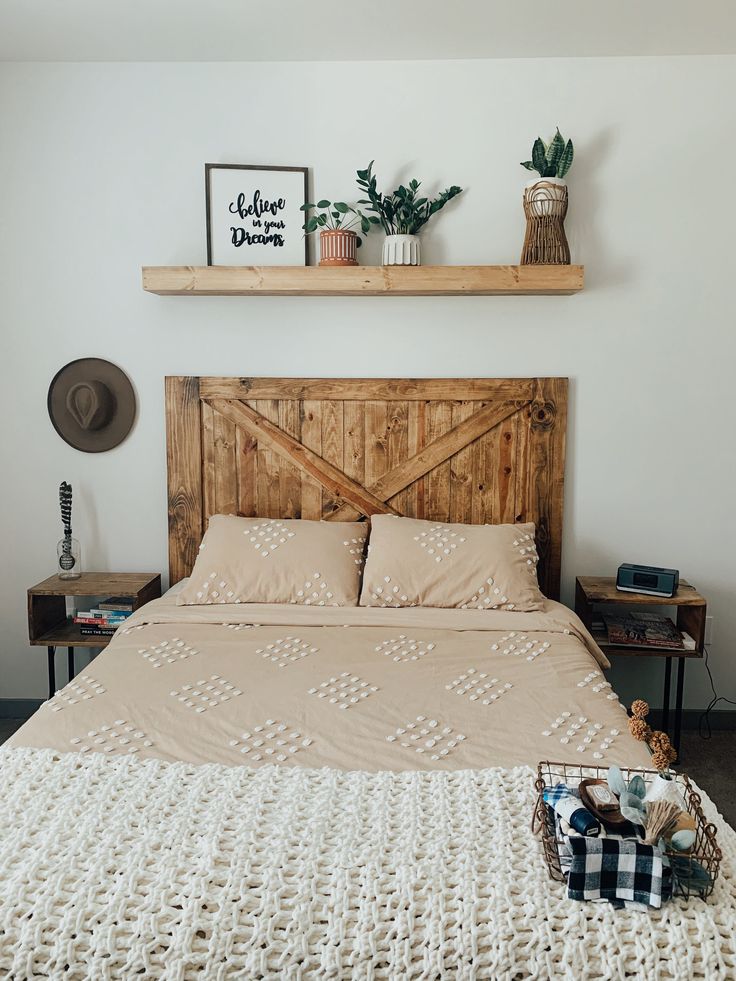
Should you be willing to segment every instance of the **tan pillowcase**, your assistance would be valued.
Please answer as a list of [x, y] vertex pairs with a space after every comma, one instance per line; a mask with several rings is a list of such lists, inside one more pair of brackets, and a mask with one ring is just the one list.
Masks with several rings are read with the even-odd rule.
[[535, 528], [533, 523], [513, 525], [475, 525], [451, 524], [376, 514], [373, 518], [360, 602], [361, 606], [401, 607], [416, 606], [448, 608], [533, 611], [541, 608], [544, 598], [539, 589], [536, 571], [538, 556], [534, 540]]
[[215, 514], [210, 519], [191, 577], [176, 599], [178, 605], [193, 605], [223, 603], [286, 603], [320, 606], [357, 606], [367, 527], [366, 523], [247, 518]]

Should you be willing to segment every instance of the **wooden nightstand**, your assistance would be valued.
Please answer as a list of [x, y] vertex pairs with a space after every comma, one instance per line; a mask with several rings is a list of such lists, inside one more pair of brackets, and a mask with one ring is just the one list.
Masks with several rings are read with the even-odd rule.
[[[675, 711], [674, 746], [679, 751], [681, 728], [685, 661], [690, 658], [702, 658], [704, 651], [707, 602], [688, 582], [680, 580], [678, 591], [673, 597], [661, 597], [638, 593], [620, 592], [616, 589], [616, 580], [612, 577], [578, 577], [576, 581], [575, 611], [582, 620], [606, 655], [641, 656], [656, 656], [665, 658], [664, 691], [663, 695], [662, 728], [667, 731], [669, 718], [672, 659], [677, 658], [678, 666]], [[635, 606], [676, 606], [676, 623], [679, 630], [688, 634], [695, 642], [695, 650], [662, 650], [650, 647], [608, 645], [606, 633], [593, 629], [595, 607], [612, 604]]]
[[28, 608], [29, 642], [33, 646], [47, 646], [50, 699], [56, 691], [55, 668], [55, 652], [57, 646], [66, 646], [68, 650], [68, 672], [70, 682], [74, 675], [74, 647], [105, 648], [111, 638], [99, 636], [82, 636], [80, 628], [67, 617], [66, 597], [94, 597], [123, 596], [132, 598], [134, 610], [161, 595], [161, 578], [159, 574], [143, 573], [90, 573], [82, 573], [78, 579], [66, 580], [54, 575], [29, 589], [27, 594]]

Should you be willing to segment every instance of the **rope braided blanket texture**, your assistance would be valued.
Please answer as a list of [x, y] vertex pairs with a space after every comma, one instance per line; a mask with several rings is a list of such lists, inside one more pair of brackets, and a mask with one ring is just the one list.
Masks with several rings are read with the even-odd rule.
[[[450, 772], [354, 772], [266, 766], [258, 769], [72, 754], [21, 748], [0, 750], [0, 976], [9, 978], [122, 979], [343, 979], [597, 979], [639, 978], [652, 981], [736, 979], [736, 834], [718, 818], [724, 871], [709, 902], [676, 900], [649, 914], [566, 900], [564, 886], [551, 882], [530, 827], [534, 774], [527, 767]], [[708, 817], [716, 818], [712, 804], [704, 797]]]

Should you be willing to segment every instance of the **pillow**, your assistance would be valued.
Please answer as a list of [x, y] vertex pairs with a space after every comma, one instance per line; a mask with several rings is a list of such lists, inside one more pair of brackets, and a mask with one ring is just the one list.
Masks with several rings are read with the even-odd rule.
[[287, 603], [320, 606], [357, 606], [367, 527], [365, 523], [247, 518], [215, 514], [211, 519], [188, 583], [176, 597], [177, 605], [191, 605], [225, 603]]
[[386, 515], [374, 515], [360, 601], [361, 606], [405, 607], [413, 606], [471, 609], [499, 609], [529, 611], [540, 609], [545, 600], [538, 586], [536, 571], [538, 559], [534, 538], [535, 528], [533, 523], [513, 525], [476, 525], [450, 524]]

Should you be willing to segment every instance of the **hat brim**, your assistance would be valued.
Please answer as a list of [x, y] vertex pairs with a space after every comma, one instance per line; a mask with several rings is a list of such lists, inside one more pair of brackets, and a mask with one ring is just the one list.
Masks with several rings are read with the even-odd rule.
[[[95, 358], [82, 358], [65, 365], [54, 377], [49, 387], [47, 401], [49, 416], [54, 429], [63, 440], [76, 449], [90, 453], [103, 452], [119, 445], [131, 431], [136, 418], [136, 397], [131, 381], [123, 370], [109, 361]], [[70, 389], [79, 382], [94, 381], [101, 381], [109, 390], [113, 398], [114, 406], [109, 422], [98, 430], [84, 429], [71, 414], [67, 406], [67, 395]]]

